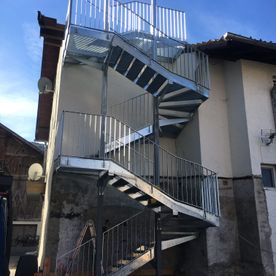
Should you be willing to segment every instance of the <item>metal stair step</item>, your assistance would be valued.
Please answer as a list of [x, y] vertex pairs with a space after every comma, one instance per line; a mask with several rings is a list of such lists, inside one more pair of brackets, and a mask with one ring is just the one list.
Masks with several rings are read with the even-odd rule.
[[142, 245], [133, 251], [135, 252], [133, 253], [141, 253], [139, 254], [143, 253], [148, 250], [148, 247], [144, 245]]
[[137, 198], [134, 198], [138, 201], [147, 201], [152, 198], [150, 197], [152, 196], [150, 196], [146, 194], [143, 195]]
[[132, 186], [132, 187], [128, 189], [125, 191], [123, 192], [129, 195], [132, 194], [136, 194], [136, 193], [141, 191], [136, 187]]
[[189, 118], [191, 117], [191, 113], [187, 112], [178, 111], [167, 109], [159, 109], [159, 114], [163, 116], [169, 116], [181, 118]]
[[139, 192], [128, 194], [130, 197], [136, 200], [136, 198], [140, 197], [142, 193], [139, 191]]
[[128, 52], [123, 52], [123, 53], [119, 62], [116, 68], [116, 72], [117, 71], [122, 74], [124, 74], [127, 70], [129, 65], [133, 59], [133, 56], [127, 53]]
[[113, 47], [111, 51], [112, 51], [112, 53], [110, 57], [109, 66], [113, 68], [117, 62], [122, 52], [122, 49], [117, 46], [115, 47]]
[[136, 59], [133, 64], [126, 76], [129, 80], [134, 81], [137, 77], [144, 66], [144, 64], [140, 61], [137, 59]]
[[131, 261], [126, 259], [122, 259], [118, 261], [117, 264], [120, 265], [126, 265]]
[[121, 187], [117, 187], [118, 190], [122, 192], [124, 192], [129, 189], [129, 186], [127, 185]]
[[146, 90], [150, 93], [152, 93], [152, 94], [156, 92], [163, 84], [166, 80], [166, 78], [159, 74], [158, 74], [152, 82], [147, 88]]
[[112, 186], [117, 187], [122, 187], [127, 185], [129, 183], [125, 181], [126, 180], [120, 179], [119, 180], [112, 185]]
[[160, 109], [165, 108], [171, 108], [184, 107], [192, 105], [192, 106], [199, 105], [203, 102], [201, 99], [195, 99], [197, 100], [193, 100], [177, 101], [171, 101], [161, 102], [159, 106]]
[[[173, 90], [170, 92], [168, 92], [163, 96], [162, 101], [166, 101], [178, 96], [182, 95], [191, 91], [190, 90], [189, 88], [181, 87], [181, 88], [177, 90]], [[167, 89], [167, 87], [163, 88], [166, 89]]]
[[152, 198], [153, 199], [149, 200], [148, 205], [148, 207], [154, 209], [152, 208], [157, 208], [162, 206], [163, 204], [156, 200]]
[[144, 71], [137, 81], [136, 80], [136, 84], [143, 88], [145, 87], [154, 75], [155, 73], [155, 71], [149, 67], [146, 67]]

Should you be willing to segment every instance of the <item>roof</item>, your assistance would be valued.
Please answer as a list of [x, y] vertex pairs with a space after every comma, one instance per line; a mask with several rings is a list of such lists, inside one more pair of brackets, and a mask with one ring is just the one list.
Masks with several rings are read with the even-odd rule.
[[28, 141], [10, 129], [1, 123], [0, 124], [0, 128], [4, 129], [4, 130], [16, 139], [18, 140], [27, 146], [31, 148], [40, 154], [43, 155], [43, 151], [41, 147], [39, 147], [31, 142]]
[[[59, 24], [56, 19], [42, 15], [41, 12], [38, 12], [38, 21], [40, 28], [40, 36], [44, 37], [43, 47], [43, 51], [40, 77], [48, 78], [52, 83], [54, 88], [56, 75], [57, 65], [59, 57], [60, 48], [64, 37], [65, 27], [63, 24]], [[49, 136], [50, 120], [52, 108], [53, 94], [54, 91], [49, 91], [46, 93], [39, 93], [38, 107], [36, 129], [35, 139], [39, 141], [47, 141]]]
[[240, 35], [229, 32], [227, 32], [219, 39], [209, 41], [196, 44], [198, 48], [210, 56], [227, 60], [234, 61], [241, 59], [245, 59], [267, 63], [276, 65], [276, 43], [270, 41], [270, 42]]
[[45, 37], [47, 37], [47, 44], [54, 46], [60, 47], [63, 39], [64, 37], [65, 25], [63, 24], [59, 24], [55, 18], [48, 17], [43, 15], [39, 10], [38, 13], [38, 17], [37, 17], [40, 28], [40, 36]]

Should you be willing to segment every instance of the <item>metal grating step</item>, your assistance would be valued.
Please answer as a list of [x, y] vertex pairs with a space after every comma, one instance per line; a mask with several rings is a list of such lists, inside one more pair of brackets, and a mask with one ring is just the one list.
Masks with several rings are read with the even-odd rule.
[[126, 76], [129, 80], [134, 81], [137, 77], [144, 66], [144, 64], [140, 61], [137, 59], [136, 59], [133, 64]]
[[129, 65], [133, 59], [133, 56], [127, 53], [128, 52], [123, 52], [123, 53], [118, 64], [116, 68], [116, 72], [117, 71], [122, 74], [124, 74], [127, 70]]
[[126, 180], [120, 179], [119, 180], [112, 185], [112, 186], [117, 187], [122, 187], [127, 185], [129, 183], [125, 181]]
[[109, 62], [109, 66], [113, 68], [117, 62], [122, 52], [122, 49], [117, 46], [115, 47], [113, 47], [111, 51], [112, 51]]
[[127, 193], [125, 194], [131, 195], [129, 194], [134, 194], [138, 192], [140, 192], [140, 190], [136, 187], [132, 187], [127, 190], [123, 192]]
[[159, 90], [159, 89], [166, 80], [166, 78], [159, 74], [158, 74], [151, 84], [148, 86], [147, 90], [148, 92], [153, 94], [154, 93]]
[[154, 75], [155, 73], [155, 71], [149, 67], [146, 67], [146, 68], [142, 74], [137, 81], [136, 84], [143, 88], [145, 87]]

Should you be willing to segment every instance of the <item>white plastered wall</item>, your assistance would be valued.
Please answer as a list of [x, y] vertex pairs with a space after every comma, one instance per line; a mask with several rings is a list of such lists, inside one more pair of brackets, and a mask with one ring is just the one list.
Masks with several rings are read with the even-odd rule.
[[231, 151], [230, 148], [229, 132], [227, 108], [227, 98], [224, 77], [224, 62], [219, 60], [211, 59], [209, 67], [210, 68], [211, 90], [208, 98], [200, 107], [198, 112], [199, 114], [199, 124], [200, 146], [202, 165], [218, 173], [218, 176], [223, 177], [232, 177]]
[[272, 143], [271, 145], [267, 146], [261, 142], [261, 129], [275, 129], [270, 93], [272, 86], [272, 76], [276, 74], [276, 66], [257, 62], [243, 60], [242, 65], [243, 83], [245, 99], [245, 105], [247, 117], [248, 131], [249, 143], [252, 168], [252, 174], [257, 175], [261, 175], [260, 165], [261, 163], [270, 164], [276, 164], [276, 142]]
[[[257, 175], [261, 175], [261, 168], [260, 164], [267, 164], [276, 165], [276, 140], [268, 146], [262, 143], [260, 138], [261, 134], [261, 129], [271, 129], [275, 130], [275, 123], [274, 121], [270, 94], [272, 86], [272, 76], [276, 74], [276, 66], [252, 61], [242, 61], [243, 82], [245, 97], [245, 103], [247, 116], [249, 140], [252, 169], [252, 174]], [[276, 188], [265, 190], [267, 205], [269, 223], [271, 228], [271, 236], [274, 264], [276, 268]]]

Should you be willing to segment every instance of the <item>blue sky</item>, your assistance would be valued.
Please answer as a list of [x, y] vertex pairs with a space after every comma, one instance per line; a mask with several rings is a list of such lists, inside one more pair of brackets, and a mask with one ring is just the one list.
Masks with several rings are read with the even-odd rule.
[[[60, 23], [64, 23], [67, 6], [67, 0], [0, 0], [0, 7], [0, 122], [4, 124], [28, 140], [34, 140], [38, 93], [37, 84], [40, 74], [42, 47], [42, 40], [39, 36], [39, 27], [37, 21], [37, 11], [39, 10], [45, 15], [52, 17], [57, 18]], [[183, 10], [186, 12], [188, 41], [193, 42], [204, 41], [221, 37], [224, 33], [228, 31], [260, 39], [276, 42], [275, 21], [276, 0], [213, 0], [209, 1], [203, 0], [195, 0], [191, 1], [185, 0], [157, 0], [157, 4], [169, 7]]]

